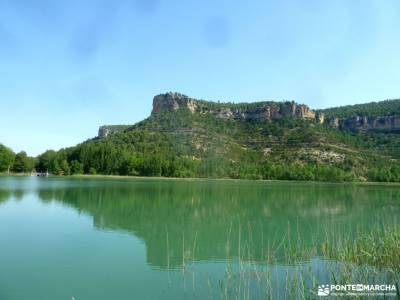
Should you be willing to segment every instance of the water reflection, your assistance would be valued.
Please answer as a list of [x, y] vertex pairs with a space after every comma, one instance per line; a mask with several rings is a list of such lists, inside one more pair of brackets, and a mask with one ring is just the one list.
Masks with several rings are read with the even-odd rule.
[[[397, 186], [319, 184], [218, 181], [166, 180], [137, 180], [71, 179], [53, 178], [45, 179], [29, 178], [12, 185], [3, 182], [0, 186], [0, 203], [12, 199], [22, 199], [25, 193], [33, 193], [39, 197], [42, 202], [57, 202], [93, 217], [93, 223], [96, 228], [103, 230], [127, 231], [144, 241], [147, 253], [147, 263], [158, 268], [171, 268], [180, 267], [188, 261], [218, 261], [245, 255], [251, 260], [262, 263], [268, 261], [272, 255], [281, 263], [289, 263], [286, 253], [288, 247], [308, 248], [313, 255], [318, 255], [318, 241], [328, 233], [338, 235], [349, 234], [355, 230], [366, 230], [378, 223], [398, 223], [400, 191]], [[304, 256], [298, 260], [308, 259]]]

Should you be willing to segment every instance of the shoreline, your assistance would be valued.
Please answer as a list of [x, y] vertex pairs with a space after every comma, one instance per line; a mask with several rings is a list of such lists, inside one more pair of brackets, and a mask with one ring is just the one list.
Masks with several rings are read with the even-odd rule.
[[[140, 176], [118, 175], [103, 175], [82, 174], [78, 175], [69, 175], [65, 176], [51, 175], [48, 177], [55, 178], [71, 178], [102, 179], [129, 179], [164, 180], [168, 180], [203, 181], [229, 181], [256, 182], [279, 183], [291, 183], [302, 184], [300, 183], [314, 184], [351, 185], [375, 185], [400, 186], [400, 182], [383, 182], [361, 181], [346, 181], [342, 182], [318, 181], [309, 181], [289, 180], [285, 180], [249, 179], [221, 178], [209, 178], [187, 177], [172, 177], [150, 176]], [[0, 173], [0, 177], [38, 177], [36, 176], [31, 176], [30, 173]]]

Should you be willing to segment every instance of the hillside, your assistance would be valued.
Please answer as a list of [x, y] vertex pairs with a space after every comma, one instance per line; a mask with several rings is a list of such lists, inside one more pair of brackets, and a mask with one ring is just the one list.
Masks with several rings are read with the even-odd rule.
[[373, 102], [365, 104], [349, 105], [340, 107], [336, 107], [320, 110], [322, 112], [326, 115], [332, 117], [344, 118], [348, 117], [361, 116], [377, 117], [382, 116], [400, 115], [400, 98], [395, 100], [388, 100], [377, 102]]
[[[400, 136], [397, 132], [400, 127], [400, 118], [397, 111], [375, 109], [379, 113], [384, 111], [385, 115], [359, 114], [364, 111], [357, 105], [357, 114], [347, 113], [339, 114], [341, 107], [335, 114], [330, 110], [313, 111], [305, 105], [289, 102], [260, 102], [236, 104], [211, 102], [193, 99], [177, 93], [169, 93], [156, 96], [153, 101], [153, 112], [148, 118], [132, 126], [112, 127], [114, 130], [73, 147], [56, 152], [50, 151], [38, 156], [37, 170], [49, 170], [56, 174], [69, 174], [74, 173], [130, 175], [151, 176], [265, 179], [341, 181], [366, 180], [373, 181], [400, 181]], [[365, 111], [374, 111], [370, 104], [365, 104]], [[346, 106], [345, 111], [352, 112], [350, 108]]]

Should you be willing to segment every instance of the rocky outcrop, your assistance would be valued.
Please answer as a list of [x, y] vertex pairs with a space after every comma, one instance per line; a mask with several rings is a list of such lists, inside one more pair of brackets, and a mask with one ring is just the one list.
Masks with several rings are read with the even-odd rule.
[[177, 93], [169, 93], [163, 94], [158, 95], [153, 98], [153, 109], [152, 114], [156, 114], [165, 111], [175, 111], [181, 108], [187, 108], [193, 112], [197, 109], [197, 106], [194, 99], [190, 98], [187, 96]]
[[113, 134], [124, 130], [130, 127], [130, 125], [102, 125], [104, 126], [100, 126], [98, 132], [98, 138], [105, 138], [111, 134]]
[[325, 122], [325, 114], [321, 112], [318, 112], [316, 115], [316, 119], [317, 123], [322, 124]]
[[326, 118], [324, 122], [335, 128], [339, 128], [341, 122], [340, 122], [339, 118], [335, 117], [329, 117], [327, 118]]
[[400, 132], [400, 116], [378, 116], [374, 117], [364, 116], [360, 116], [355, 116], [341, 119], [337, 118], [330, 118], [329, 122], [333, 127], [353, 131], [378, 132]]
[[[152, 114], [158, 114], [167, 111], [176, 111], [180, 109], [187, 109], [192, 113], [210, 113], [222, 119], [247, 120], [270, 121], [283, 118], [296, 118], [312, 120], [320, 124], [327, 124], [337, 129], [356, 131], [366, 131], [389, 132], [400, 131], [400, 116], [381, 116], [377, 117], [359, 116], [355, 116], [346, 118], [328, 117], [321, 110], [316, 113], [307, 106], [293, 102], [274, 102], [238, 103], [218, 103], [194, 99], [182, 94], [169, 92], [171, 93], [161, 94], [154, 97]], [[102, 133], [106, 136], [109, 132], [105, 128]]]
[[247, 120], [252, 120], [269, 121], [282, 118], [300, 118], [316, 120], [316, 115], [308, 106], [291, 102], [269, 102], [230, 104], [215, 103], [194, 99], [178, 93], [168, 93], [155, 96], [153, 100], [153, 107], [152, 114], [157, 114], [166, 111], [176, 111], [181, 108], [186, 109], [193, 113], [195, 112], [202, 113], [210, 113], [220, 118], [226, 119]]
[[100, 126], [102, 127], [99, 127], [98, 133], [98, 137], [100, 138], [104, 138], [108, 136], [110, 134], [110, 130], [105, 126]]

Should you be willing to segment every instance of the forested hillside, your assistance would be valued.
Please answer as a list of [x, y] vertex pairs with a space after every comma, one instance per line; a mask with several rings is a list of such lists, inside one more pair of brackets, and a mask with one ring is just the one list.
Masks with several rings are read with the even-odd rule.
[[38, 156], [37, 170], [49, 170], [56, 174], [105, 174], [147, 176], [219, 178], [307, 180], [328, 181], [353, 181], [358, 180], [381, 181], [400, 181], [400, 134], [370, 133], [341, 131], [326, 124], [319, 124], [312, 120], [297, 118], [283, 118], [269, 122], [253, 120], [237, 120], [220, 118], [210, 113], [194, 113], [185, 107], [180, 109], [155, 114], [125, 130], [112, 134], [105, 138], [96, 138], [58, 152], [50, 151]]
[[342, 118], [356, 116], [367, 116], [372, 117], [383, 116], [400, 115], [400, 98], [395, 100], [388, 100], [377, 102], [373, 102], [365, 104], [350, 105], [319, 110], [320, 111], [327, 115], [325, 116]]
[[400, 135], [397, 131], [373, 132], [362, 130], [353, 131], [333, 126], [321, 118], [321, 112], [325, 113], [326, 117], [379, 116], [399, 116], [400, 100], [394, 100], [335, 108], [313, 112], [308, 107], [291, 102], [264, 102], [237, 104], [208, 102], [195, 100], [179, 94], [168, 94], [156, 96], [151, 116], [135, 125], [127, 126], [102, 126], [99, 131], [99, 136], [72, 147], [57, 151], [49, 150], [34, 159], [27, 156], [24, 151], [17, 154], [0, 144], [0, 172], [29, 172], [34, 169], [40, 172], [49, 172], [56, 175], [85, 174], [217, 178], [298, 180], [327, 181], [387, 181], [400, 182]]

